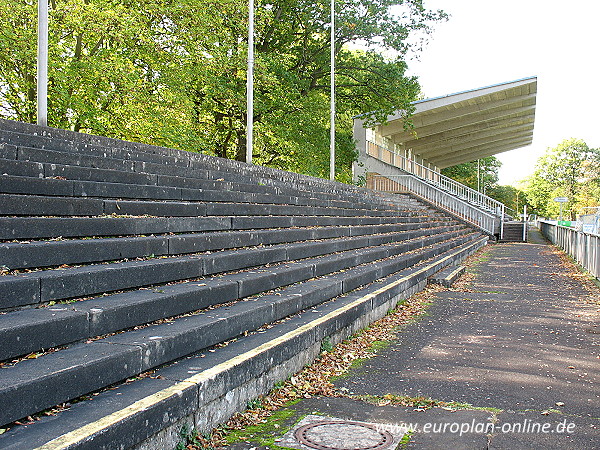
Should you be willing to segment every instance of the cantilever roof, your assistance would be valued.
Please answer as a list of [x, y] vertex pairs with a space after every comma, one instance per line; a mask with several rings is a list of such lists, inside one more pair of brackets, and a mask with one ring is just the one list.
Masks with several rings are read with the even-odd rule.
[[378, 133], [427, 160], [440, 168], [471, 161], [529, 145], [532, 141], [534, 125], [537, 87], [537, 77], [531, 77], [441, 97], [418, 101], [414, 103], [416, 110], [411, 119], [415, 128], [406, 132], [401, 114], [389, 117], [387, 122], [377, 127]]

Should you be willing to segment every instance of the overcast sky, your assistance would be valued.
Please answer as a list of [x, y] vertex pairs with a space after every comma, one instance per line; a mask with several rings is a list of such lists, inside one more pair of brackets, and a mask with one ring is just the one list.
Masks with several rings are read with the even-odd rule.
[[531, 146], [496, 155], [504, 163], [500, 173], [500, 184], [513, 184], [533, 172], [536, 160], [549, 147], [554, 147], [564, 139], [573, 137], [582, 139], [591, 147], [600, 148], [600, 25], [600, 0], [572, 0], [568, 2], [548, 0], [425, 0], [423, 4], [430, 9], [442, 9], [451, 15], [448, 22], [437, 25], [428, 45], [420, 55], [418, 61], [409, 61], [410, 74], [418, 75], [425, 97], [434, 97], [532, 76], [538, 76], [538, 87], [534, 138]]

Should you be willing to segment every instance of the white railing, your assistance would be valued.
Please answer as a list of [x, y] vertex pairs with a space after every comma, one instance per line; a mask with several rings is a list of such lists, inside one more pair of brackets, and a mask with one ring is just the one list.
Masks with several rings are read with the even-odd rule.
[[538, 226], [542, 234], [551, 242], [561, 248], [596, 278], [600, 280], [600, 235], [578, 231], [568, 227], [560, 226], [555, 223], [547, 221], [538, 221]]
[[446, 191], [439, 188], [413, 175], [371, 175], [372, 188], [384, 192], [399, 193], [408, 192], [416, 195], [433, 204], [478, 227], [491, 235], [499, 234], [501, 239], [503, 234], [503, 224], [504, 210], [500, 207], [500, 214], [496, 215], [486, 211], [459, 198]]
[[367, 154], [375, 158], [392, 165], [429, 182], [440, 189], [450, 192], [451, 194], [492, 213], [499, 215], [504, 206], [502, 203], [454, 180], [443, 175], [439, 172], [373, 142], [367, 141]]
[[600, 234], [600, 207], [585, 207], [580, 210], [577, 216], [577, 221], [581, 231], [587, 232], [593, 234]]

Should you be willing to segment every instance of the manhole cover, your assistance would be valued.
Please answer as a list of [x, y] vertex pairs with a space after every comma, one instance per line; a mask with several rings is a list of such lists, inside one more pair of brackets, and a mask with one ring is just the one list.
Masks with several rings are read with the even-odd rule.
[[320, 450], [372, 450], [385, 448], [393, 442], [393, 438], [391, 434], [384, 430], [379, 430], [375, 427], [371, 425], [363, 423], [347, 421], [321, 421], [307, 424], [300, 427], [294, 433], [298, 442], [309, 447]]

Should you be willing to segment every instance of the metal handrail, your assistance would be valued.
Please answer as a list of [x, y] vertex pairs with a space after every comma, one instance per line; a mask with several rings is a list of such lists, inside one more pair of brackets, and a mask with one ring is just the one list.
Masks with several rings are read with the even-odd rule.
[[600, 280], [600, 259], [598, 256], [600, 253], [600, 235], [596, 234], [579, 231], [570, 228], [557, 225], [554, 221], [538, 220], [537, 225], [544, 236], [554, 244], [560, 247], [583, 267], [598, 279]]
[[462, 184], [430, 168], [371, 141], [367, 141], [367, 154], [408, 172], [440, 188], [449, 192], [453, 195], [459, 197], [468, 202], [495, 214], [499, 214], [504, 207], [502, 203], [476, 190]]
[[398, 192], [407, 191], [417, 195], [429, 202], [450, 212], [464, 220], [478, 227], [491, 235], [495, 235], [498, 224], [500, 224], [500, 238], [502, 238], [503, 232], [503, 223], [504, 209], [501, 207], [500, 218], [496, 215], [486, 211], [459, 198], [446, 191], [439, 188], [416, 176], [408, 175], [372, 175], [373, 189], [386, 192]]

